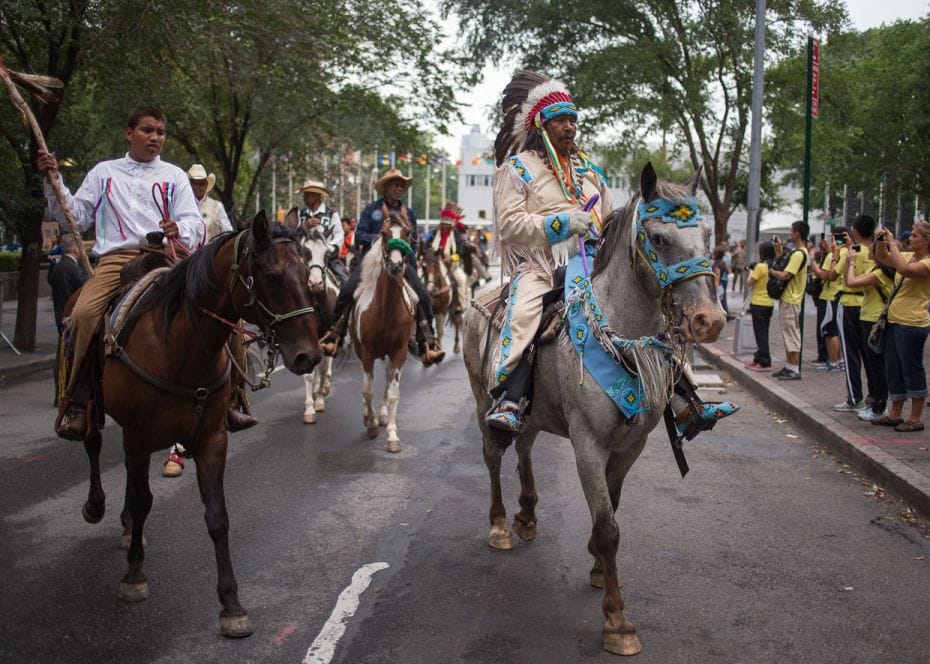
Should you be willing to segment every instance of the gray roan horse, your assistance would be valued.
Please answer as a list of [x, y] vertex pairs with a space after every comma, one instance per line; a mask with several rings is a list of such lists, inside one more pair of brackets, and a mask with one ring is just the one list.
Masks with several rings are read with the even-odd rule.
[[[302, 249], [308, 268], [308, 285], [314, 304], [322, 319], [324, 329], [328, 326], [339, 290], [335, 277], [327, 268], [327, 255], [329, 247], [320, 229], [316, 227], [310, 229], [298, 228], [294, 235]], [[312, 373], [303, 375], [305, 386], [305, 409], [303, 417], [304, 424], [315, 424], [317, 414], [326, 411], [325, 397], [330, 395], [332, 387], [332, 371], [333, 357], [325, 356]], [[288, 215], [298, 215], [295, 207]]]
[[[635, 655], [642, 649], [634, 626], [625, 616], [616, 561], [620, 533], [615, 517], [624, 478], [643, 449], [648, 435], [659, 422], [677, 377], [666, 361], [653, 372], [652, 392], [644, 401], [653, 407], [629, 422], [589, 374], [579, 386], [579, 359], [563, 329], [555, 342], [538, 347], [532, 408], [523, 431], [516, 437], [521, 508], [512, 521], [513, 530], [526, 542], [535, 538], [537, 523], [535, 508], [537, 501], [530, 450], [540, 430], [570, 439], [574, 448], [577, 470], [594, 524], [587, 548], [595, 559], [589, 582], [603, 589], [603, 645], [610, 653]], [[641, 175], [641, 190], [625, 208], [614, 212], [605, 226], [592, 273], [592, 287], [603, 314], [619, 338], [632, 339], [668, 332], [679, 352], [681, 341], [714, 341], [725, 325], [724, 313], [716, 299], [712, 277], [677, 281], [671, 288], [661, 288], [651, 263], [645, 259], [636, 233], [635, 216], [638, 202], [664, 199], [672, 202], [695, 193], [701, 172], [696, 173], [684, 186], [658, 181], [652, 166], [648, 164]], [[511, 550], [513, 542], [501, 496], [500, 472], [503, 452], [493, 441], [483, 418], [492, 403], [487, 391], [492, 354], [484, 350], [489, 337], [486, 317], [474, 306], [467, 314], [464, 353], [483, 437], [483, 452], [491, 483], [490, 532], [488, 543], [494, 549]], [[646, 219], [643, 228], [664, 265], [671, 265], [697, 257], [707, 256], [709, 232], [702, 223], [687, 229], [657, 219]]]

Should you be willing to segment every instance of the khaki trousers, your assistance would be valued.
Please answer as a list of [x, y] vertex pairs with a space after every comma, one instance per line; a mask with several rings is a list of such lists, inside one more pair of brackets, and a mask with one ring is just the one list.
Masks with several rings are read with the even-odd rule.
[[87, 280], [80, 291], [70, 318], [71, 322], [71, 340], [74, 356], [73, 366], [66, 389], [66, 396], [71, 397], [78, 386], [81, 366], [97, 332], [107, 307], [113, 296], [117, 294], [120, 288], [120, 274], [124, 265], [140, 253], [137, 251], [120, 251], [103, 256], [99, 261], [92, 276]]
[[515, 273], [511, 280], [506, 312], [493, 365], [494, 369], [491, 379], [491, 389], [504, 382], [516, 367], [539, 327], [543, 308], [543, 297], [551, 288], [550, 276], [542, 272], [528, 270]]
[[461, 261], [454, 261], [450, 269], [451, 277], [455, 281], [457, 289], [457, 295], [458, 303], [463, 310], [467, 308], [469, 298], [468, 281], [462, 266]]

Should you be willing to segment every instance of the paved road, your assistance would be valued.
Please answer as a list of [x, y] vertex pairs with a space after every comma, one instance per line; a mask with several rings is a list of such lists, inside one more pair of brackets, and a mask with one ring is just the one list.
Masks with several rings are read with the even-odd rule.
[[[276, 373], [273, 388], [254, 399], [263, 424], [233, 437], [227, 475], [233, 556], [242, 600], [253, 618], [256, 633], [246, 640], [228, 641], [218, 634], [214, 560], [192, 471], [175, 480], [153, 473], [154, 508], [147, 525], [150, 600], [136, 605], [121, 604], [115, 593], [126, 562], [117, 548], [123, 477], [118, 429], [106, 429], [103, 482], [111, 502], [101, 524], [87, 525], [78, 512], [86, 494], [87, 465], [81, 448], [51, 437], [50, 380], [38, 379], [0, 388], [0, 662], [302, 662], [358, 569], [380, 561], [390, 566], [374, 574], [336, 647], [333, 662], [519, 662], [548, 663], [617, 661], [600, 649], [600, 592], [587, 586], [589, 521], [567, 441], [542, 435], [537, 444], [536, 465], [540, 495], [538, 540], [505, 553], [487, 549], [487, 482], [461, 359], [454, 358], [429, 371], [411, 363], [403, 380], [399, 422], [404, 451], [388, 455], [384, 440], [367, 441], [361, 423], [359, 371], [353, 359], [339, 369], [329, 410], [314, 427], [301, 424], [302, 382], [294, 376]], [[688, 447], [691, 475], [681, 480], [663, 435], [657, 431], [629, 478], [621, 504], [621, 564], [628, 614], [638, 627], [644, 650], [638, 662], [926, 662], [930, 646], [930, 543], [925, 526], [900, 519], [901, 505], [867, 495], [871, 489], [800, 432], [733, 386], [727, 396], [744, 404], [741, 412]], [[516, 507], [515, 457], [511, 452], [505, 464], [505, 494], [511, 511]]]

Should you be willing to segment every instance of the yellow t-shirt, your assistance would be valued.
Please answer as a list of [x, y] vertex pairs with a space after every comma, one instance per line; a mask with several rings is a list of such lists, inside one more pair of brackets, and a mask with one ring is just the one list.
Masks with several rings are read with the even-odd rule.
[[788, 304], [801, 305], [804, 296], [806, 284], [806, 268], [809, 261], [809, 257], [806, 247], [801, 247], [792, 251], [789, 262], [784, 270], [794, 276], [789, 280], [782, 295], [781, 300]]
[[[893, 299], [889, 308], [888, 317], [888, 322], [914, 327], [930, 327], [930, 314], [927, 309], [930, 298], [930, 275], [914, 278], [906, 278]], [[930, 268], [930, 257], [918, 261]], [[897, 280], [901, 280], [902, 276], [898, 275]]]
[[[838, 280], [834, 279], [829, 281], [824, 281], [822, 290], [819, 299], [828, 302], [832, 302], [835, 298], [836, 294], [839, 289], [838, 284]], [[821, 264], [821, 269], [824, 271], [830, 271], [833, 264], [833, 254], [828, 252]]]
[[[838, 276], [833, 282], [837, 284], [837, 292], [842, 292], [839, 301], [844, 307], [861, 307], [863, 299], [862, 288], [851, 288], [847, 287], [845, 281], [848, 251], [845, 247], [840, 250], [840, 255], [836, 269]], [[862, 255], [857, 253], [857, 257]]]
[[858, 254], [856, 264], [855, 272], [857, 276], [868, 273], [877, 278], [878, 284], [864, 288], [863, 302], [860, 312], [860, 320], [864, 322], [876, 322], [883, 308], [893, 289], [892, 278], [886, 275], [874, 261], [868, 258], [866, 254]]
[[751, 272], [749, 278], [753, 281], [750, 304], [760, 306], [774, 307], [775, 301], [767, 294], [767, 285], [769, 278], [769, 267], [767, 263], [763, 261], [759, 261]]

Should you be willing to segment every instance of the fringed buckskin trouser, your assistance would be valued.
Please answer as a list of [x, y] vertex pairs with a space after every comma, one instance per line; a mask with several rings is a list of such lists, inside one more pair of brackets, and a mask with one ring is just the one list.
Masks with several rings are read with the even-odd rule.
[[539, 327], [543, 309], [543, 297], [551, 288], [551, 277], [544, 272], [535, 270], [524, 270], [514, 274], [511, 279], [507, 301], [507, 307], [497, 349], [492, 364], [493, 369], [489, 389], [493, 389], [505, 381], [517, 366], [524, 352], [531, 342]]
[[120, 274], [124, 265], [139, 254], [135, 249], [110, 253], [100, 258], [92, 276], [87, 280], [81, 289], [70, 317], [71, 323], [71, 336], [74, 360], [71, 372], [65, 392], [71, 398], [78, 386], [81, 367], [86, 354], [92, 343], [108, 304], [120, 288]]
[[469, 299], [468, 280], [462, 267], [461, 261], [453, 261], [449, 271], [451, 278], [456, 282], [456, 292], [459, 305], [463, 310], [467, 308]]

